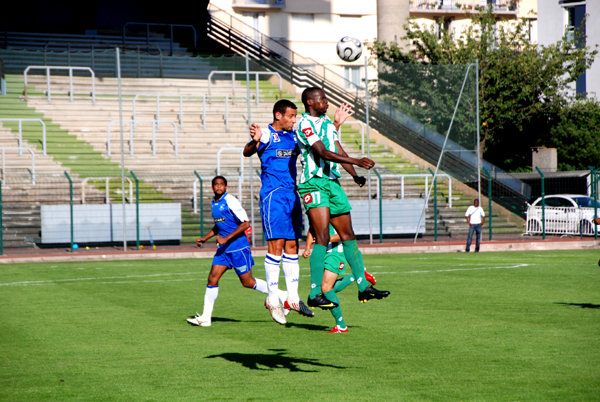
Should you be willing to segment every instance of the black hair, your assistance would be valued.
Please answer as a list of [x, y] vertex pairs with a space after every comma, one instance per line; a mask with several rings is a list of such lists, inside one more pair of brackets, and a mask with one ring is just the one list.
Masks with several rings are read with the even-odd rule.
[[284, 99], [281, 99], [274, 104], [273, 111], [273, 117], [274, 121], [276, 118], [275, 116], [278, 111], [282, 116], [286, 114], [287, 108], [291, 108], [295, 110], [297, 110], [297, 106], [292, 102], [288, 100]]
[[212, 180], [212, 186], [216, 185], [215, 184], [215, 181], [218, 179], [222, 179], [224, 182], [225, 186], [227, 186], [227, 179], [225, 177], [218, 175], [219, 176], [215, 176]]
[[308, 106], [307, 101], [313, 97], [315, 92], [318, 91], [324, 91], [320, 88], [316, 87], [310, 87], [305, 89], [302, 93], [302, 102], [306, 110], [308, 110]]

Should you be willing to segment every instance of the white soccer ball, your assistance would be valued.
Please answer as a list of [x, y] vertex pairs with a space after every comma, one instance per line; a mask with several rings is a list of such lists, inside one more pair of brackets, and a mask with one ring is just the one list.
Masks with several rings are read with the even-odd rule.
[[337, 46], [337, 53], [339, 57], [343, 60], [347, 62], [352, 62], [358, 59], [362, 54], [362, 44], [358, 39], [346, 36], [338, 41]]

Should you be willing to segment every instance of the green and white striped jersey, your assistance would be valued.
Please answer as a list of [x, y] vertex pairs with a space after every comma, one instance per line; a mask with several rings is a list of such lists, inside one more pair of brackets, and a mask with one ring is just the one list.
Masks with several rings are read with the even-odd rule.
[[327, 150], [337, 153], [337, 147], [335, 142], [339, 140], [338, 133], [333, 123], [326, 114], [318, 118], [310, 116], [308, 113], [303, 113], [297, 129], [298, 143], [301, 153], [302, 172], [300, 176], [300, 184], [304, 183], [314, 177], [328, 178], [331, 180], [335, 180], [341, 177], [338, 163], [324, 160], [314, 151], [312, 147], [316, 142], [321, 141]]

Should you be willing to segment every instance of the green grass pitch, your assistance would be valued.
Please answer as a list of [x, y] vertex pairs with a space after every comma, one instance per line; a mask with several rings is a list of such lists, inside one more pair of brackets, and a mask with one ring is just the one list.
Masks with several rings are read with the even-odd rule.
[[[366, 265], [378, 280], [377, 288], [392, 291], [388, 299], [360, 304], [354, 283], [339, 295], [349, 332], [345, 334], [326, 334], [334, 324], [331, 314], [317, 309], [314, 319], [290, 313], [287, 326], [276, 325], [263, 305], [264, 295], [242, 287], [233, 271], [222, 277], [211, 328], [192, 327], [185, 320], [197, 311], [201, 312], [210, 259], [18, 264], [2, 266], [0, 273], [0, 401], [450, 401], [575, 401], [600, 400], [600, 271], [598, 250], [585, 251], [384, 255], [364, 257]], [[309, 290], [308, 262], [301, 259], [301, 297], [305, 298]], [[255, 275], [264, 279], [263, 258], [256, 258]]]

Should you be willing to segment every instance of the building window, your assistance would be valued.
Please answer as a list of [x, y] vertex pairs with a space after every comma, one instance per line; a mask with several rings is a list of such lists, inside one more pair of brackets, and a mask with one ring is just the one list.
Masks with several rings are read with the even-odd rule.
[[362, 87], [361, 71], [361, 67], [357, 66], [344, 66], [344, 71], [345, 85], [346, 89], [352, 89], [358, 87]]
[[[565, 7], [566, 19], [566, 30], [567, 40], [573, 42], [577, 48], [581, 48], [585, 47], [585, 39], [576, 40], [575, 35], [575, 30], [582, 27], [585, 16], [586, 9], [585, 5], [576, 5], [578, 6]], [[584, 71], [578, 78], [575, 86], [577, 95], [583, 95], [587, 92], [586, 75], [586, 71]], [[583, 34], [585, 34], [585, 27], [583, 27]]]
[[454, 19], [453, 17], [446, 17], [442, 18], [436, 18], [435, 21], [435, 32], [437, 36], [438, 40], [442, 38], [444, 32], [450, 33], [449, 32], [451, 31], [452, 23]]

